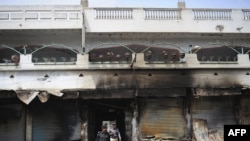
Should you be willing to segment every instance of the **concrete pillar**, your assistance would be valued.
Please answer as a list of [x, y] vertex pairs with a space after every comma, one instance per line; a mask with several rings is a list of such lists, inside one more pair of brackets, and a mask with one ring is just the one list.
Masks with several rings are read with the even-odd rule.
[[125, 114], [125, 128], [126, 132], [125, 137], [126, 135], [125, 139], [129, 141], [130, 141], [134, 140], [132, 138], [132, 126], [131, 122], [132, 120], [133, 114], [130, 109], [126, 109], [124, 112]]
[[25, 131], [26, 129], [25, 134], [26, 132], [25, 136], [25, 140], [28, 141], [32, 141], [32, 114], [28, 107], [26, 109], [26, 124], [25, 122], [26, 126], [25, 126], [26, 128]]
[[132, 119], [131, 123], [132, 121], [132, 141], [139, 141], [139, 136], [138, 121], [138, 115], [139, 117], [138, 113], [139, 115], [138, 108], [138, 104], [136, 100], [133, 104], [133, 108], [134, 110]]
[[82, 10], [82, 21], [83, 19], [82, 24], [82, 51], [85, 52], [85, 41], [86, 35], [85, 37], [86, 33], [85, 18], [85, 8], [88, 7], [88, 0], [81, 0]]
[[[83, 53], [84, 53], [86, 49], [85, 45], [86, 46], [85, 42], [86, 34], [85, 25], [83, 20], [82, 31], [82, 49]], [[83, 19], [84, 21], [84, 17], [83, 15]]]
[[88, 116], [88, 112], [87, 108], [88, 109], [87, 105], [83, 105], [81, 112], [80, 110], [81, 114], [81, 141], [87, 141], [88, 139], [88, 118], [87, 114]]
[[178, 8], [186, 8], [186, 5], [184, 0], [178, 0]]
[[184, 110], [186, 122], [185, 136], [187, 141], [191, 141], [192, 139], [192, 118], [191, 111], [192, 95], [192, 90], [188, 88], [187, 91], [187, 97], [185, 99], [185, 103], [184, 108], [185, 106]]
[[250, 63], [249, 59], [249, 55], [247, 54], [239, 54], [237, 55], [238, 59], [238, 63], [241, 64], [242, 64], [246, 65]]
[[24, 55], [22, 54], [20, 55], [20, 59], [19, 66], [21, 67], [26, 66], [24, 67], [28, 66], [33, 67], [34, 65], [31, 60], [32, 60], [32, 54], [28, 54]]
[[88, 7], [88, 0], [81, 0], [81, 5], [84, 7]]

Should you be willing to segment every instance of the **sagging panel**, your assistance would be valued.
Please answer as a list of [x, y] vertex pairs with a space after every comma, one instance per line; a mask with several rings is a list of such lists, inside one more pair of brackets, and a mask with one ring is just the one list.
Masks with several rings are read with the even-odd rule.
[[18, 101], [13, 103], [14, 100], [12, 98], [12, 101], [1, 100], [0, 103], [0, 140], [3, 141], [24, 141], [25, 139], [25, 110], [24, 105], [20, 102]]
[[31, 105], [31, 109], [33, 118], [32, 121], [32, 125], [33, 130], [32, 139], [34, 141], [63, 141], [80, 140], [80, 120], [78, 112], [77, 103], [76, 101], [66, 100], [68, 101], [54, 101], [52, 100], [46, 103], [41, 103], [37, 101]]
[[234, 97], [230, 97], [225, 96], [221, 97], [202, 97], [195, 99], [193, 99], [191, 106], [191, 112], [193, 120], [199, 119], [207, 122], [208, 132], [212, 132], [214, 131], [218, 132], [221, 138], [223, 139], [224, 134], [223, 136], [224, 125], [237, 124], [236, 111], [235, 106], [236, 108], [236, 102]]
[[159, 99], [155, 98], [157, 99], [141, 99], [140, 102], [140, 119], [139, 123], [140, 133], [140, 138], [143, 139], [150, 138], [161, 139], [165, 139], [180, 140], [184, 137], [185, 131], [185, 126], [186, 124], [183, 112], [183, 100], [180, 98], [163, 98]]

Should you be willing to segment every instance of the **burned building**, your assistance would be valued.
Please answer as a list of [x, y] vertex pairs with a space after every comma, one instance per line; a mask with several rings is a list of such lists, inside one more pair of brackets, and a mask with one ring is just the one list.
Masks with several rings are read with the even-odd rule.
[[18, 141], [93, 141], [103, 122], [116, 121], [124, 141], [174, 140], [179, 141], [190, 140], [223, 140], [223, 125], [238, 124], [244, 125], [250, 123], [250, 98], [249, 94], [250, 76], [250, 9], [227, 9], [185, 8], [185, 4], [179, 2], [180, 8], [96, 8], [88, 7], [88, 1], [82, 1], [82, 5], [64, 6], [60, 5], [50, 6], [0, 6], [0, 140]]

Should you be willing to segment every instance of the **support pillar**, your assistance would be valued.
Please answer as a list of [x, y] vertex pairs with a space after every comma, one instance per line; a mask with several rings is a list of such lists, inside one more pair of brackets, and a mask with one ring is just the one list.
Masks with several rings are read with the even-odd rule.
[[88, 112], [87, 108], [88, 109], [87, 105], [83, 105], [81, 108], [83, 109], [81, 111], [80, 109], [81, 115], [81, 141], [88, 141]]
[[28, 141], [32, 141], [32, 114], [29, 108], [27, 106], [26, 108], [26, 120], [25, 124], [26, 122], [25, 128], [26, 126], [25, 131], [26, 134], [25, 135], [25, 140]]
[[192, 123], [191, 108], [192, 97], [192, 93], [191, 89], [187, 89], [187, 94], [186, 94], [187, 96], [185, 100], [184, 112], [185, 114], [186, 123], [186, 127], [185, 136], [187, 141], [191, 141], [192, 139]]
[[85, 7], [88, 7], [88, 0], [81, 0], [82, 10], [82, 21], [83, 19], [82, 24], [82, 49], [83, 53], [84, 53], [86, 49], [85, 46], [85, 40], [86, 34], [85, 19], [85, 10], [84, 12]]
[[138, 113], [139, 115], [138, 108], [138, 103], [136, 99], [135, 101], [132, 105], [134, 110], [133, 112], [132, 123], [132, 141], [139, 141], [139, 136], [138, 121], [138, 115], [139, 117]]
[[81, 5], [84, 7], [88, 7], [88, 0], [81, 0]]

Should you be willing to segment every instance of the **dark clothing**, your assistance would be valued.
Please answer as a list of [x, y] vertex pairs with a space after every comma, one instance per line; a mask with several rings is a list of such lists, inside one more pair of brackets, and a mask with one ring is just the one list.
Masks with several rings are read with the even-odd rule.
[[98, 132], [97, 136], [95, 141], [110, 141], [110, 136], [108, 132]]

